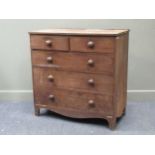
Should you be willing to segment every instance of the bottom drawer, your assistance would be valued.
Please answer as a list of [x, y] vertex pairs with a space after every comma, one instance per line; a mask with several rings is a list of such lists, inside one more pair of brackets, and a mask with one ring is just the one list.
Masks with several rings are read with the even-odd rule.
[[50, 109], [56, 110], [63, 109], [68, 110], [72, 110], [84, 112], [89, 113], [96, 113], [96, 116], [100, 115], [111, 115], [112, 113], [112, 96], [108, 95], [102, 95], [94, 93], [89, 93], [85, 92], [68, 90], [60, 89], [55, 89], [53, 90], [35, 90], [35, 103], [38, 105], [45, 105], [46, 107], [50, 107]]

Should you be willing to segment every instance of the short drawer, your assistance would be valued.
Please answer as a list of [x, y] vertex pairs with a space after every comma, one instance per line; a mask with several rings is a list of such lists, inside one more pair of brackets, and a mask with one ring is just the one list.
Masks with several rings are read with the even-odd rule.
[[70, 37], [70, 45], [71, 51], [89, 52], [94, 52], [109, 53], [113, 53], [114, 51], [114, 37]]
[[33, 49], [37, 49], [52, 50], [57, 50], [68, 51], [69, 49], [69, 41], [68, 37], [63, 36], [59, 36], [43, 35], [31, 35], [30, 38], [31, 44], [31, 48]]
[[112, 115], [112, 96], [108, 95], [102, 95], [90, 93], [86, 93], [78, 91], [74, 91], [59, 89], [48, 89], [50, 90], [44, 89], [38, 89], [36, 90], [35, 91], [35, 103], [40, 105], [47, 106], [52, 108], [52, 110], [66, 109], [68, 112], [72, 109], [80, 112], [82, 111], [86, 113], [95, 113], [96, 115], [103, 114], [108, 115]]
[[74, 53], [60, 52], [54, 52], [56, 51], [51, 52], [39, 51], [32, 51], [32, 61], [33, 65], [46, 66], [53, 67], [51, 66], [58, 68], [62, 70], [77, 71], [81, 72], [100, 73], [106, 73], [113, 74], [113, 63], [114, 63], [113, 59], [113, 55], [98, 54], [90, 53], [78, 53], [72, 52]]
[[113, 76], [106, 75], [100, 74], [94, 74], [86, 73], [88, 74], [83, 73], [71, 72], [62, 71], [58, 71], [53, 69], [48, 68], [44, 68], [34, 67], [33, 70], [34, 76], [34, 80], [38, 86], [41, 85], [46, 88], [56, 88], [54, 87], [61, 88], [71, 89], [84, 90], [90, 92], [97, 92], [101, 93], [112, 94], [113, 90]]

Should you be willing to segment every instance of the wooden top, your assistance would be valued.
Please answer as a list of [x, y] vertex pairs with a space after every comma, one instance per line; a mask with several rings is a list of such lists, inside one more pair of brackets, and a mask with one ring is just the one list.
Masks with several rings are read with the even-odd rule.
[[46, 29], [44, 30], [33, 31], [29, 33], [31, 34], [47, 34], [51, 35], [49, 34], [60, 35], [92, 35], [107, 36], [116, 36], [126, 33], [128, 33], [129, 30], [127, 29]]

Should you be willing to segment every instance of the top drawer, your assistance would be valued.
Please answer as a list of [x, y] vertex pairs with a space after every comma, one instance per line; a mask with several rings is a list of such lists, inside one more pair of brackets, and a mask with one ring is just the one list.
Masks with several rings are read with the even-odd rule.
[[71, 51], [89, 52], [96, 52], [109, 53], [113, 53], [114, 51], [114, 37], [70, 37], [70, 45]]
[[58, 36], [42, 35], [31, 35], [31, 48], [33, 49], [37, 49], [52, 50], [57, 50], [68, 51], [69, 49], [69, 41], [68, 37], [62, 36]]

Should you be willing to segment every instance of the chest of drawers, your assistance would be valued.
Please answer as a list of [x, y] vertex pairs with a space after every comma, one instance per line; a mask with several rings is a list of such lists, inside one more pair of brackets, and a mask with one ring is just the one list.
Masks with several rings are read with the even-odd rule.
[[33, 85], [35, 114], [39, 116], [42, 107], [62, 115], [77, 118], [102, 118], [107, 120], [110, 128], [114, 128], [116, 124], [117, 118], [121, 117], [125, 112], [127, 91], [127, 72], [128, 50], [128, 30], [105, 30], [99, 29], [95, 30], [83, 29], [52, 29], [48, 30], [45, 30], [30, 32], [30, 39], [32, 59]]

